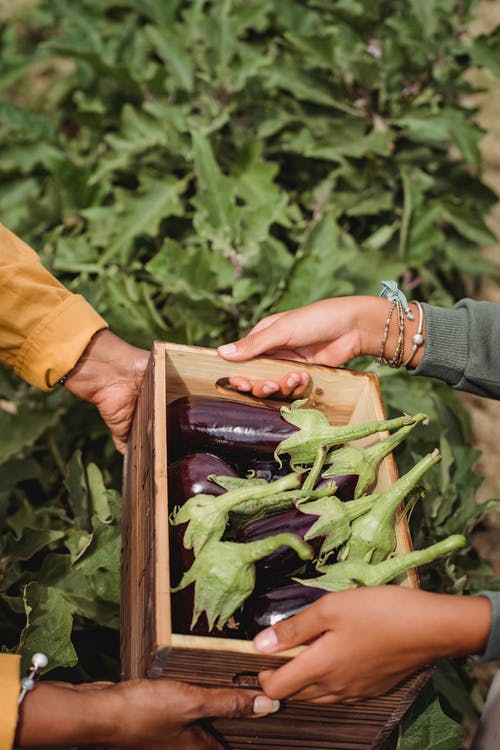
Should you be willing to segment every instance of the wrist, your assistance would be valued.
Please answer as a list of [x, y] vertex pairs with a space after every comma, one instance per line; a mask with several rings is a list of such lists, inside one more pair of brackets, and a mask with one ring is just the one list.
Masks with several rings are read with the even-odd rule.
[[85, 746], [93, 746], [107, 743], [113, 734], [114, 716], [109, 688], [99, 688], [88, 685], [84, 687], [57, 683], [43, 682], [27, 695], [20, 707], [16, 737], [16, 747], [65, 747], [74, 745]]
[[[361, 298], [357, 310], [357, 322], [360, 338], [361, 349], [360, 354], [376, 357], [380, 354], [381, 345], [391, 304], [386, 298], [366, 296]], [[413, 338], [418, 332], [420, 317], [419, 309], [415, 303], [411, 301], [410, 305], [415, 318], [411, 320], [404, 316], [404, 329], [405, 339], [401, 361], [405, 363], [412, 353], [414, 346]], [[399, 332], [396, 317], [393, 314], [389, 327], [387, 338], [384, 349], [386, 356], [392, 357], [396, 348]], [[414, 368], [419, 364], [425, 350], [425, 338], [426, 333], [425, 314], [422, 312], [422, 335], [424, 342], [415, 349], [408, 366]]]
[[431, 625], [431, 639], [433, 643], [433, 658], [452, 658], [480, 654], [485, 650], [491, 629], [492, 615], [490, 602], [486, 597], [478, 596], [467, 596], [444, 594], [433, 594], [429, 592], [422, 592], [432, 605], [429, 609], [422, 609], [425, 622], [421, 622], [421, 628]]
[[97, 405], [100, 394], [114, 382], [126, 382], [140, 386], [148, 358], [148, 353], [131, 345], [124, 341], [107, 329], [103, 329], [95, 333], [87, 347], [74, 367], [66, 377], [64, 386], [74, 395], [81, 399]]
[[[390, 304], [386, 299], [380, 297], [370, 296], [365, 296], [358, 299], [358, 304], [356, 308], [357, 326], [359, 331], [360, 343], [360, 354], [363, 355], [376, 357], [380, 351], [380, 347], [387, 318]], [[393, 344], [392, 340], [388, 343], [388, 347]]]

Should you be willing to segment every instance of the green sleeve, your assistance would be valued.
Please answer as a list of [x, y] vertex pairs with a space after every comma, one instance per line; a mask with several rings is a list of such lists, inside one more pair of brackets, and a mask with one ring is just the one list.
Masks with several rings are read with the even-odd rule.
[[500, 399], [500, 303], [475, 301], [470, 299], [464, 299], [452, 308], [444, 308], [423, 304], [426, 323], [426, 336], [424, 356], [413, 374], [437, 378], [444, 381], [454, 388], [494, 399]]
[[500, 659], [500, 591], [483, 591], [478, 594], [489, 599], [492, 609], [492, 624], [489, 637], [485, 651], [481, 654], [476, 656], [480, 662]]

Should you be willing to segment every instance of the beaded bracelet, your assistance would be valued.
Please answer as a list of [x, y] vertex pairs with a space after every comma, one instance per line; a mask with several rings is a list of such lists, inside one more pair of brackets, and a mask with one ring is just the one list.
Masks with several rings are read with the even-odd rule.
[[21, 683], [21, 689], [17, 704], [20, 705], [26, 696], [26, 693], [34, 689], [36, 685], [36, 681], [39, 676], [40, 670], [46, 667], [48, 663], [48, 659], [45, 654], [38, 652], [33, 655], [32, 658], [31, 665], [25, 677], [22, 678]]
[[[402, 302], [398, 299], [393, 299], [391, 302], [383, 333], [380, 351], [376, 361], [377, 366], [383, 364], [393, 368], [400, 368], [404, 350], [405, 333], [404, 320], [404, 312]], [[394, 309], [397, 314], [398, 329], [399, 333], [394, 355], [391, 360], [384, 356], [384, 353]]]
[[418, 301], [414, 301], [414, 304], [417, 306], [419, 314], [419, 319], [418, 324], [417, 333], [413, 335], [412, 339], [413, 345], [412, 349], [407, 359], [400, 365], [405, 367], [409, 365], [415, 354], [418, 348], [424, 343], [423, 328], [423, 322], [424, 318], [422, 304]]
[[[412, 348], [408, 357], [403, 361], [405, 338], [405, 329], [404, 314], [410, 320], [414, 321], [415, 317], [404, 294], [399, 289], [396, 282], [386, 280], [381, 282], [382, 289], [379, 296], [385, 297], [391, 302], [383, 333], [380, 351], [376, 359], [376, 366], [384, 364], [394, 368], [405, 367], [409, 365], [419, 347], [424, 343], [423, 328], [424, 315], [421, 303], [417, 301], [412, 302], [417, 306], [419, 317], [417, 331], [412, 337]], [[394, 355], [391, 360], [387, 358], [384, 353], [394, 309], [397, 313], [399, 333]]]

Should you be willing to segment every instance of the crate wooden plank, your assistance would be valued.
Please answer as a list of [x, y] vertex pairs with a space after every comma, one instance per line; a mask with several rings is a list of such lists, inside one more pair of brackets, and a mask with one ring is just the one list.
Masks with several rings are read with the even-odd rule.
[[[209, 686], [255, 686], [257, 671], [282, 664], [300, 648], [278, 656], [262, 656], [254, 651], [251, 642], [234, 639], [195, 636], [172, 633], [169, 588], [168, 514], [166, 408], [176, 398], [192, 394], [224, 397], [248, 402], [249, 396], [225, 391], [218, 383], [230, 374], [240, 374], [252, 379], [278, 379], [291, 369], [306, 370], [312, 377], [310, 404], [324, 412], [332, 424], [345, 424], [385, 418], [377, 377], [370, 373], [359, 373], [264, 358], [231, 366], [219, 357], [214, 350], [158, 342], [154, 345], [143, 387], [139, 398], [124, 466], [121, 654], [123, 678], [165, 676]], [[257, 720], [215, 722], [216, 729], [223, 734], [228, 747], [236, 750], [253, 747], [265, 750], [290, 748], [344, 750], [376, 750], [399, 721], [429, 675], [429, 670], [424, 670], [384, 696], [357, 704], [340, 704], [332, 706], [286, 702], [278, 714]], [[393, 457], [389, 455], [381, 465], [376, 490], [382, 490], [397, 480], [397, 470]], [[404, 519], [397, 527], [398, 551], [411, 550], [411, 541], [407, 525]], [[418, 587], [418, 578], [413, 570], [400, 581], [406, 586]], [[357, 444], [368, 444], [385, 436], [377, 434]], [[293, 737], [289, 736], [293, 721]]]

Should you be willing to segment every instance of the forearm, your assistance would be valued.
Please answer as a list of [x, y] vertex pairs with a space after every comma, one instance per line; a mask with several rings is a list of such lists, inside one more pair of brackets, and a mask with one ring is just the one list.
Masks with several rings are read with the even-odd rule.
[[109, 742], [113, 724], [113, 713], [110, 699], [104, 700], [99, 689], [82, 689], [42, 682], [32, 691], [27, 694], [20, 708], [18, 726], [16, 734], [16, 745], [20, 747], [66, 747], [75, 745], [84, 746], [93, 746]]
[[429, 661], [434, 661], [441, 658], [452, 658], [462, 656], [480, 654], [485, 650], [491, 629], [492, 617], [491, 605], [487, 598], [482, 596], [465, 596], [419, 592], [422, 600], [422, 610], [408, 613], [413, 621], [413, 630], [414, 634], [424, 633], [423, 648], [427, 650]]
[[82, 353], [75, 366], [67, 375], [65, 386], [72, 394], [85, 401], [98, 405], [99, 397], [110, 385], [120, 381], [130, 387], [140, 386], [149, 354], [145, 351], [132, 346], [118, 337], [109, 330], [102, 330], [95, 333], [88, 345]]

